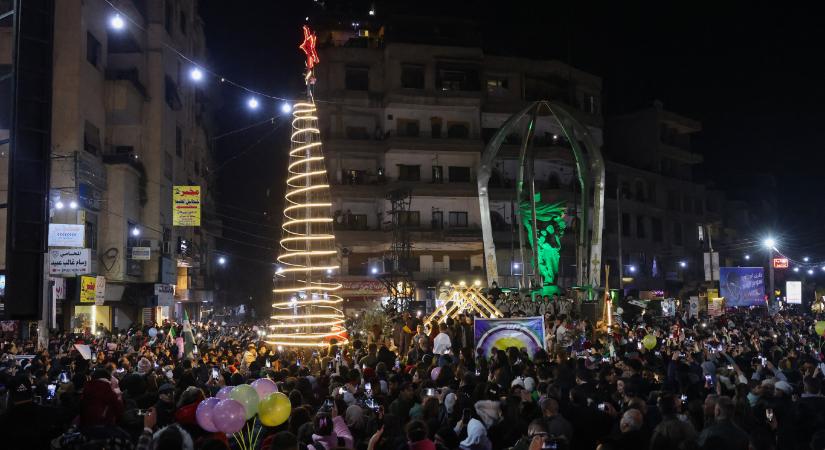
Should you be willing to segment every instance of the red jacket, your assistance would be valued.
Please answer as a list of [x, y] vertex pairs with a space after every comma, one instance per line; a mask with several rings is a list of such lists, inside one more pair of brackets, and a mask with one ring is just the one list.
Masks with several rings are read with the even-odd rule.
[[105, 379], [96, 379], [86, 383], [83, 389], [81, 400], [80, 426], [83, 427], [114, 425], [119, 421], [123, 414], [124, 410], [124, 405], [113, 390], [109, 380]]

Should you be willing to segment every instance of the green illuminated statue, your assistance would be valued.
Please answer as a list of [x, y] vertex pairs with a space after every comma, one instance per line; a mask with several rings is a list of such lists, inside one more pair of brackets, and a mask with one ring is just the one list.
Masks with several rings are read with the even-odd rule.
[[563, 201], [551, 204], [541, 202], [541, 194], [536, 192], [534, 200], [537, 228], [535, 235], [538, 242], [534, 244], [534, 233], [532, 229], [532, 206], [530, 201], [522, 201], [519, 205], [519, 213], [526, 230], [530, 245], [534, 250], [536, 258], [532, 264], [538, 263], [538, 270], [544, 281], [540, 291], [541, 295], [552, 295], [559, 292], [557, 284], [561, 246], [561, 242], [566, 226], [564, 221], [565, 213], [565, 205]]

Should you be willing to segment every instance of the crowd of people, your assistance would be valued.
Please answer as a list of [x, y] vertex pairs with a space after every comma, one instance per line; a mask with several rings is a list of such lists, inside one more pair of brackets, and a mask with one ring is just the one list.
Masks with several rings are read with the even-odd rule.
[[247, 424], [261, 435], [255, 448], [283, 450], [367, 450], [712, 449], [825, 449], [825, 408], [822, 337], [816, 334], [814, 317], [784, 312], [770, 316], [762, 309], [738, 309], [717, 317], [678, 315], [673, 318], [643, 316], [634, 324], [618, 324], [607, 333], [572, 315], [547, 311], [547, 348], [531, 355], [516, 347], [494, 350], [490, 356], [476, 353], [472, 339], [472, 315], [450, 319], [427, 332], [412, 314], [404, 317], [400, 337], [355, 339], [343, 346], [332, 340], [328, 346], [300, 351], [267, 345], [258, 327], [199, 324], [193, 328], [194, 347], [188, 352], [174, 336], [182, 336], [182, 325], [171, 323], [94, 335], [56, 334], [44, 350], [12, 340], [1, 343], [0, 380], [5, 399], [0, 420], [3, 448], [105, 449], [223, 449], [244, 447], [235, 437], [203, 430], [194, 417], [198, 404], [225, 386], [234, 386], [267, 376], [289, 397], [292, 410], [286, 423], [267, 428], [254, 418]]

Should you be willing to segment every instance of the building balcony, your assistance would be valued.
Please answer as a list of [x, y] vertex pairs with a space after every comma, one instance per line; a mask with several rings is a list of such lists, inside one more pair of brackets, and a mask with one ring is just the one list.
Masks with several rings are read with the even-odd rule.
[[355, 198], [363, 199], [367, 198], [382, 199], [386, 198], [389, 192], [399, 189], [410, 189], [412, 197], [477, 197], [477, 186], [475, 182], [449, 183], [432, 183], [424, 181], [380, 181], [376, 179], [371, 183], [369, 178], [363, 183], [353, 183], [333, 184], [332, 197], [344, 199]]

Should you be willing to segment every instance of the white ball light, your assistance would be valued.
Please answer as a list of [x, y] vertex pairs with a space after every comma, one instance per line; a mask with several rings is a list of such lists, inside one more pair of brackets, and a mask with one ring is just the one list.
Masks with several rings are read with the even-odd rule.
[[250, 98], [247, 103], [248, 107], [253, 110], [258, 108], [259, 107], [259, 103], [257, 99], [255, 98]]
[[191, 69], [190, 74], [190, 78], [195, 81], [199, 81], [203, 79], [203, 71], [196, 67]]
[[288, 102], [284, 102], [281, 106], [281, 111], [286, 114], [286, 113], [290, 113], [292, 111], [292, 107]]
[[117, 30], [121, 30], [125, 27], [125, 23], [123, 19], [119, 14], [115, 14], [110, 20], [110, 24], [113, 29]]

